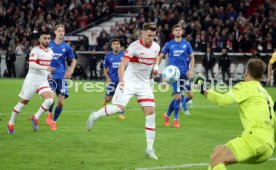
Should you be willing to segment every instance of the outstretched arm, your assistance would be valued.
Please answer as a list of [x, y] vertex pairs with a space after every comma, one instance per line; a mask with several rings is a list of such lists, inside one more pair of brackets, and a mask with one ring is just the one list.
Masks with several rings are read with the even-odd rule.
[[211, 90], [204, 92], [204, 96], [206, 96], [208, 100], [217, 105], [222, 107], [228, 105], [233, 104], [235, 101], [233, 97], [231, 96], [231, 92], [225, 94], [221, 94], [212, 90]]

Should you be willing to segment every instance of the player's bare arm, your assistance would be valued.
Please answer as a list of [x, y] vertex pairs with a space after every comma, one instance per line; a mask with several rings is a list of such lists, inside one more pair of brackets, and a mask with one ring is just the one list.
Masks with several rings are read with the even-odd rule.
[[187, 73], [187, 77], [189, 78], [193, 75], [193, 71], [194, 67], [195, 59], [193, 54], [191, 54], [189, 55], [190, 61], [190, 67], [188, 72]]
[[104, 68], [103, 72], [106, 78], [106, 82], [109, 83], [111, 82], [111, 79], [109, 75], [108, 76], [108, 71], [109, 69], [108, 68]]
[[160, 55], [156, 57], [155, 64], [154, 64], [152, 72], [153, 78], [156, 78], [158, 75], [158, 69], [163, 57], [164, 57], [164, 54], [160, 53]]
[[267, 84], [269, 85], [271, 82], [271, 76], [272, 68], [272, 64], [270, 63], [268, 63], [268, 69], [267, 73], [268, 71]]
[[119, 82], [119, 86], [122, 90], [124, 87], [124, 73], [127, 66], [130, 60], [127, 58], [123, 58], [121, 61], [121, 63], [118, 70]]
[[72, 73], [73, 74], [76, 64], [76, 59], [72, 59], [70, 67], [66, 73], [65, 78], [67, 79], [71, 78]]

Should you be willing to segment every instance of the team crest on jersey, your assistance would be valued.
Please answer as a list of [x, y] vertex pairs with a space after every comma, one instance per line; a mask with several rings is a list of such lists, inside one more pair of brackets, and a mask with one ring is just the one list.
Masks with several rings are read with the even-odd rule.
[[174, 50], [173, 53], [174, 56], [179, 56], [185, 51], [183, 50]]
[[64, 53], [65, 49], [65, 48], [63, 48], [62, 50]]

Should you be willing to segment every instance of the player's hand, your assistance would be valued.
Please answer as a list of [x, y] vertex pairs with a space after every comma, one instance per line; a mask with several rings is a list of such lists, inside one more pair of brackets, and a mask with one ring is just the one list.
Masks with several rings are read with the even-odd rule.
[[155, 64], [152, 70], [152, 78], [155, 79], [159, 77], [158, 70], [158, 66], [159, 65]]
[[193, 70], [189, 70], [186, 75], [189, 80], [191, 78], [193, 74]]
[[47, 71], [51, 73], [55, 71], [55, 68], [54, 67], [50, 67], [50, 65], [47, 69]]
[[119, 85], [120, 90], [124, 90], [124, 81], [120, 81], [118, 85]]
[[48, 80], [51, 80], [53, 78], [51, 74], [47, 74], [49, 75], [47, 76]]
[[67, 71], [65, 75], [65, 79], [70, 79], [72, 75], [72, 71]]
[[109, 84], [111, 81], [110, 77], [106, 77], [106, 82]]
[[208, 91], [207, 85], [203, 76], [199, 75], [193, 75], [195, 76], [191, 77], [190, 81], [194, 83], [194, 85], [199, 92], [203, 95], [204, 95], [206, 91]]

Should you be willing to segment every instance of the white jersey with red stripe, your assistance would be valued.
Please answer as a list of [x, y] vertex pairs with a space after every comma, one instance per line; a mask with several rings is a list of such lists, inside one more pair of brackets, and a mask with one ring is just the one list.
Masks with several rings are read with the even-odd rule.
[[47, 81], [47, 77], [49, 73], [47, 70], [48, 66], [49, 67], [54, 54], [52, 50], [47, 48], [48, 49], [43, 49], [40, 45], [33, 48], [30, 53], [29, 62], [29, 69], [26, 79], [28, 79], [35, 82]]
[[47, 77], [49, 73], [47, 70], [53, 57], [53, 51], [49, 49], [44, 49], [39, 46], [37, 46], [32, 49], [30, 53], [29, 64], [29, 70], [27, 75], [24, 81], [19, 97], [26, 100], [30, 100], [35, 92], [39, 94], [40, 95], [47, 91], [51, 92], [51, 88], [49, 86], [48, 79]]
[[146, 83], [150, 83], [150, 79], [153, 66], [158, 55], [160, 51], [160, 46], [155, 42], [153, 42], [151, 46], [147, 47], [143, 44], [142, 40], [140, 39], [130, 44], [130, 45], [127, 49], [124, 57], [130, 59], [130, 61], [125, 71], [125, 73], [124, 78], [125, 82], [133, 82], [133, 81], [137, 82], [137, 81]]
[[124, 78], [125, 84], [122, 90], [118, 85], [115, 92], [111, 103], [119, 105], [126, 106], [132, 96], [135, 96], [142, 107], [147, 106], [155, 107], [154, 95], [151, 88], [150, 79], [154, 63], [160, 51], [160, 46], [156, 43], [154, 41], [150, 47], [146, 47], [141, 40], [137, 40], [131, 44], [126, 51], [124, 57], [129, 59], [130, 61], [125, 71]]

